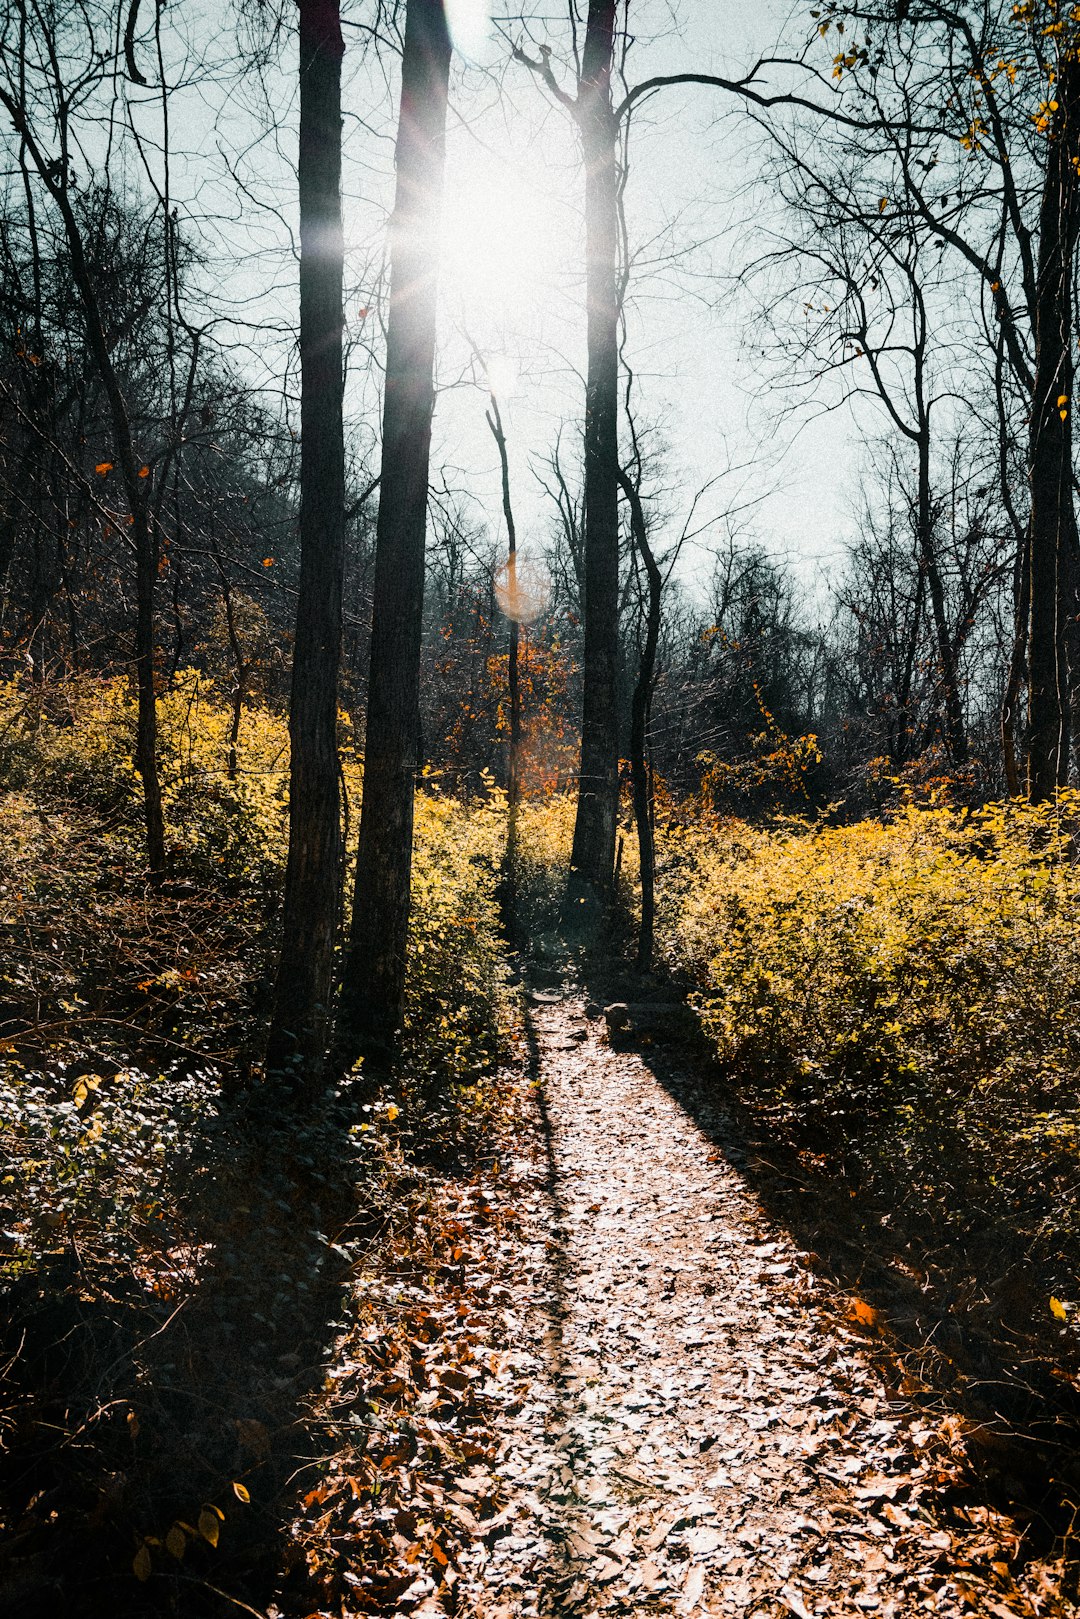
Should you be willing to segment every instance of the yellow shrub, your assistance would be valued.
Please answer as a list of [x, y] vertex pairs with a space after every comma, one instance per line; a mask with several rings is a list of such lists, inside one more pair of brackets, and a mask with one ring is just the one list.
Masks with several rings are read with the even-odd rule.
[[666, 960], [698, 990], [703, 1025], [732, 1074], [749, 1086], [804, 1144], [843, 1149], [845, 1160], [919, 1198], [940, 1195], [943, 1175], [969, 1176], [986, 1194], [1057, 1226], [1078, 1182], [1080, 1035], [1075, 1010], [1080, 994], [1080, 880], [1073, 852], [1078, 800], [1066, 794], [1055, 808], [997, 805], [976, 812], [908, 807], [888, 823], [764, 830], [737, 823], [669, 831], [664, 844], [659, 933]]
[[496, 892], [505, 842], [505, 802], [501, 793], [469, 805], [442, 795], [421, 792], [417, 797], [406, 1015], [411, 1048], [456, 1082], [476, 1075], [496, 1057], [510, 1028], [511, 1008]]
[[[241, 717], [233, 779], [228, 775], [232, 707], [210, 678], [191, 670], [180, 672], [158, 697], [159, 763], [171, 869], [212, 891], [224, 886], [234, 902], [250, 901], [251, 974], [266, 971], [274, 936], [258, 936], [280, 897], [287, 851], [289, 735], [285, 717], [263, 705], [246, 706]], [[511, 1009], [501, 948], [496, 890], [505, 839], [505, 803], [498, 795], [476, 805], [422, 792], [417, 805], [407, 1018], [412, 1058], [445, 1077], [460, 1079], [491, 1063], [509, 1026]], [[47, 803], [54, 815], [83, 814], [88, 829], [106, 824], [111, 848], [138, 872], [142, 861], [141, 787], [134, 765], [136, 710], [134, 688], [122, 678], [83, 678], [40, 689], [13, 682], [0, 688], [0, 783], [19, 794], [11, 814], [0, 818], [0, 841], [9, 854], [33, 840], [26, 826], [34, 803]], [[354, 845], [363, 774], [342, 716], [343, 765]], [[80, 879], [89, 893], [102, 878], [91, 864]], [[83, 940], [83, 960], [93, 947]]]

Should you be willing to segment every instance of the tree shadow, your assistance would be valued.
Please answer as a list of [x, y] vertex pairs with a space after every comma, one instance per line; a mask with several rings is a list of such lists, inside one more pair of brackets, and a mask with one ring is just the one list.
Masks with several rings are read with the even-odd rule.
[[[966, 1458], [963, 1476], [941, 1499], [948, 1510], [977, 1502], [1007, 1511], [1026, 1531], [1021, 1557], [1066, 1557], [1076, 1585], [1080, 1544], [1074, 1534], [1080, 1486], [1080, 1392], [1062, 1357], [1069, 1352], [1056, 1328], [1041, 1326], [1048, 1304], [1025, 1253], [1007, 1225], [957, 1228], [905, 1210], [823, 1163], [813, 1165], [738, 1094], [702, 1035], [682, 1021], [674, 1038], [622, 1037], [647, 1069], [755, 1193], [769, 1219], [788, 1231], [849, 1328], [864, 1333], [866, 1348], [891, 1397], [939, 1416], [953, 1415]], [[595, 995], [611, 991], [612, 979], [601, 971], [590, 984]]]
[[0, 1492], [8, 1532], [0, 1556], [0, 1613], [35, 1619], [61, 1611], [74, 1617], [263, 1613], [289, 1563], [288, 1535], [299, 1475], [320, 1460], [307, 1419], [310, 1399], [322, 1384], [349, 1266], [336, 1243], [362, 1232], [349, 1127], [355, 1116], [344, 1097], [330, 1098], [317, 1119], [270, 1117], [245, 1095], [228, 1101], [191, 1151], [181, 1196], [183, 1239], [163, 1259], [144, 1250], [133, 1263], [92, 1264], [71, 1244], [12, 1289], [0, 1353], [4, 1382]]

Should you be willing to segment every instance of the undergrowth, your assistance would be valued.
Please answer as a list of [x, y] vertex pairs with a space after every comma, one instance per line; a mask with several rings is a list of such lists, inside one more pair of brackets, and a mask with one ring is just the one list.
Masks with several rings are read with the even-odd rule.
[[726, 1081], [804, 1168], [850, 1194], [852, 1212], [873, 1209], [881, 1227], [876, 1247], [894, 1231], [896, 1278], [924, 1296], [934, 1273], [949, 1321], [935, 1331], [955, 1354], [971, 1329], [993, 1342], [1022, 1405], [1033, 1377], [1076, 1383], [1080, 1360], [1080, 1034], [1075, 1014], [1080, 982], [1080, 873], [1076, 858], [1077, 800], [1065, 794], [1055, 806], [992, 805], [976, 810], [906, 805], [887, 818], [843, 826], [791, 823], [762, 828], [735, 821], [671, 826], [664, 835], [658, 934], [665, 965], [689, 990]]
[[[303, 1120], [252, 1109], [270, 1000], [287, 832], [287, 727], [269, 707], [244, 710], [234, 773], [228, 769], [230, 710], [210, 681], [189, 671], [162, 692], [159, 707], [169, 869], [157, 885], [145, 873], [133, 692], [124, 680], [81, 680], [35, 690], [14, 683], [0, 691], [0, 1228], [0, 1290], [6, 1323], [0, 1355], [0, 1602], [28, 1615], [72, 1606], [77, 1580], [82, 1613], [191, 1610], [222, 1582], [240, 1591], [270, 1578], [278, 1523], [287, 1520], [311, 1388], [319, 1384], [355, 1252], [376, 1253], [442, 1174], [460, 1172], [485, 1152], [504, 1105], [496, 1070], [514, 1040], [515, 1012], [496, 901], [505, 826], [497, 800], [464, 804], [429, 790], [418, 796], [414, 900], [402, 1059], [382, 1093], [359, 1110], [348, 1087]], [[361, 768], [342, 720], [343, 769], [351, 812], [360, 801]]]

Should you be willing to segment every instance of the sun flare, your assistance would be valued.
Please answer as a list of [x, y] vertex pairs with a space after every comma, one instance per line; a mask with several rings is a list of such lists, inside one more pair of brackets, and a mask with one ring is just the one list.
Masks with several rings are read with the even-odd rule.
[[467, 326], [472, 320], [518, 325], [529, 323], [531, 313], [541, 307], [567, 262], [566, 229], [554, 205], [526, 171], [501, 160], [472, 143], [449, 158], [441, 226], [441, 268], [444, 293]]

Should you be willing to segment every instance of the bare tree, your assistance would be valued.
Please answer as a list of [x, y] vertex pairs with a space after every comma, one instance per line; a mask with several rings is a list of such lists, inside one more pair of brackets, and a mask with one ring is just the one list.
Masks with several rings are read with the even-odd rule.
[[403, 1015], [410, 896], [415, 780], [420, 761], [419, 677], [436, 328], [437, 226], [444, 170], [447, 92], [451, 47], [443, 0], [408, 0], [403, 47], [395, 207], [391, 227], [391, 284], [383, 421], [382, 465], [376, 546], [371, 653], [364, 763], [364, 782], [351, 936], [343, 980], [339, 1042], [343, 1060], [350, 1062], [363, 1052], [378, 1053], [392, 1045]]
[[154, 219], [160, 242], [161, 285], [157, 289], [168, 325], [167, 365], [172, 382], [171, 417], [163, 440], [140, 448], [129, 386], [116, 360], [116, 333], [108, 330], [100, 276], [96, 273], [86, 235], [87, 214], [76, 178], [76, 164], [87, 161], [87, 142], [113, 133], [121, 100], [115, 92], [134, 65], [134, 37], [122, 49], [112, 11], [95, 5], [64, 11], [17, 0], [0, 20], [0, 102], [18, 136], [18, 160], [26, 191], [27, 223], [35, 239], [35, 278], [40, 278], [33, 181], [58, 220], [87, 344], [107, 407], [113, 451], [127, 507], [136, 589], [134, 655], [138, 700], [135, 758], [142, 788], [149, 871], [159, 877], [165, 869], [165, 833], [157, 755], [155, 599], [159, 568], [159, 532], [162, 503], [183, 439], [199, 362], [201, 333], [180, 322], [188, 348], [184, 379], [176, 383], [178, 301], [177, 297], [175, 229], [168, 184], [167, 85], [160, 85], [166, 133], [162, 150], [164, 181], [147, 172], [156, 196]]
[[517, 535], [511, 493], [508, 447], [497, 395], [489, 380], [489, 404], [485, 417], [499, 454], [502, 506], [507, 535], [507, 555], [504, 609], [509, 621], [507, 653], [507, 684], [509, 704], [509, 737], [507, 775], [507, 809], [508, 815], [504, 889], [507, 901], [505, 909], [512, 923], [516, 904], [522, 761], [521, 757], [522, 729], [520, 678], [520, 650], [522, 607], [522, 591], [518, 573]]
[[337, 0], [300, 0], [300, 143], [298, 177], [300, 204], [301, 505], [300, 510], [301, 560], [290, 709], [290, 782], [289, 851], [284, 894], [282, 943], [267, 1057], [267, 1066], [308, 1091], [319, 1084], [325, 1055], [341, 884], [341, 846], [337, 712], [341, 635], [345, 486], [342, 408], [342, 286], [344, 247], [341, 217], [341, 66], [344, 50]]
[[617, 0], [589, 0], [583, 47], [577, 62], [576, 94], [570, 96], [557, 82], [546, 45], [535, 59], [519, 48], [514, 55], [537, 74], [554, 97], [573, 117], [580, 139], [585, 177], [587, 349], [584, 449], [584, 606], [583, 695], [578, 803], [565, 915], [567, 922], [591, 927], [612, 893], [618, 797], [618, 628], [619, 572], [618, 332], [622, 301], [619, 265], [619, 142], [612, 95]]

